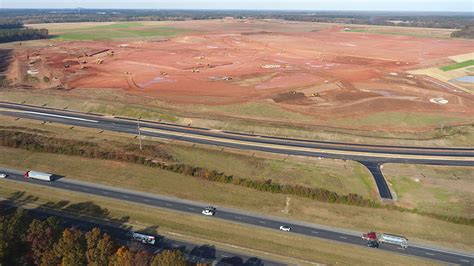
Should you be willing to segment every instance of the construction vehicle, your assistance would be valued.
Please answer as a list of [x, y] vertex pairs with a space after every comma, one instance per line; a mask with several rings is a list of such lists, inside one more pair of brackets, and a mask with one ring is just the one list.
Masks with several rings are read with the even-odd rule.
[[367, 233], [362, 235], [362, 239], [367, 241], [367, 246], [372, 247], [378, 248], [380, 243], [385, 244], [389, 244], [398, 245], [404, 249], [408, 247], [408, 239], [403, 236], [400, 236], [386, 233], [378, 234], [375, 232], [369, 232]]

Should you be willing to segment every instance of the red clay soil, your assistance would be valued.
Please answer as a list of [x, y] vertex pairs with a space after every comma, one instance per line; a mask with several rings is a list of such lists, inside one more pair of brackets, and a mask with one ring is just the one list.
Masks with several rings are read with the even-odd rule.
[[[323, 120], [332, 117], [386, 111], [450, 112], [474, 116], [474, 98], [466, 93], [457, 92], [420, 77], [410, 77], [405, 71], [434, 65], [448, 61], [448, 56], [473, 52], [474, 42], [469, 40], [452, 40], [342, 32], [340, 27], [327, 26], [321, 30], [319, 24], [270, 21], [247, 22], [229, 21], [222, 24], [217, 21], [172, 22], [168, 24], [199, 31], [160, 42], [131, 41], [127, 42], [64, 42], [52, 47], [39, 48], [34, 51], [41, 54], [48, 69], [56, 75], [63, 74], [60, 78], [68, 88], [113, 88], [156, 97], [164, 101], [180, 103], [225, 104], [272, 99], [277, 96], [294, 90], [304, 92], [308, 100], [290, 98], [286, 103], [283, 97], [278, 97], [278, 104], [287, 109], [311, 115]], [[429, 98], [443, 97], [449, 100], [449, 105], [430, 104]], [[102, 49], [113, 51], [113, 56], [105, 52], [92, 56], [86, 56]], [[69, 64], [68, 72], [64, 72], [64, 64]]]

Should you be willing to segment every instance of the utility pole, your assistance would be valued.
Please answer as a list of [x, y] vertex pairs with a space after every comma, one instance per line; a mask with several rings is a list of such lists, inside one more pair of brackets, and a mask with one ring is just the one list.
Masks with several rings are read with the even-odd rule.
[[140, 123], [140, 116], [137, 120], [137, 128], [139, 136], [139, 143], [140, 151], [142, 151], [142, 143], [141, 138]]

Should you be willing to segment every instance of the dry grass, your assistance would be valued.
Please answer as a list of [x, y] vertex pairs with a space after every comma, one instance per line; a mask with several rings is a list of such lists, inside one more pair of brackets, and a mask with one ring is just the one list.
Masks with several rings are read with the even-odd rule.
[[252, 250], [269, 253], [268, 257], [273, 258], [283, 259], [291, 263], [306, 264], [310, 261], [327, 264], [367, 264], [367, 260], [370, 256], [370, 264], [382, 264], [388, 261], [397, 265], [431, 265], [436, 262], [398, 255], [392, 253], [360, 247], [289, 234], [278, 233], [274, 230], [241, 225], [237, 223], [227, 222], [200, 216], [165, 211], [161, 209], [126, 203], [121, 201], [113, 200], [77, 193], [73, 193], [30, 184], [20, 184], [6, 180], [1, 180], [0, 195], [7, 198], [20, 189], [30, 196], [37, 197], [35, 203], [42, 204], [49, 202], [58, 202], [66, 199], [71, 203], [87, 202], [92, 201], [110, 212], [110, 216], [116, 218], [129, 217], [128, 223], [140, 224], [144, 227], [159, 226], [158, 232], [165, 231], [188, 235], [200, 239], [210, 240], [216, 242], [235, 245]]
[[385, 164], [383, 170], [385, 175], [390, 183], [398, 198], [398, 204], [405, 207], [416, 208], [423, 211], [438, 213], [446, 215], [459, 216], [470, 218], [474, 218], [474, 167], [454, 167], [438, 166], [416, 165], [392, 164]]
[[[0, 98], [5, 101], [41, 105], [45, 104], [50, 107], [88, 112], [94, 112], [112, 115], [134, 117], [142, 117], [147, 119], [164, 120], [179, 123], [232, 131], [237, 131], [269, 135], [335, 141], [343, 141], [359, 143], [408, 145], [423, 146], [474, 146], [474, 127], [466, 126], [451, 128], [446, 128], [442, 131], [434, 130], [417, 133], [392, 133], [373, 131], [360, 131], [292, 123], [299, 119], [307, 119], [307, 116], [267, 107], [267, 116], [272, 116], [275, 111], [288, 120], [284, 122], [276, 122], [266, 121], [265, 118], [258, 120], [248, 119], [256, 110], [255, 104], [237, 108], [236, 110], [224, 108], [221, 112], [229, 112], [238, 111], [246, 119], [211, 114], [204, 112], [196, 113], [196, 109], [185, 106], [173, 106], [152, 98], [107, 90], [98, 90], [78, 89], [67, 92], [60, 92], [52, 90], [24, 91], [0, 91]], [[207, 110], [215, 112], [220, 110]]]
[[[153, 193], [166, 195], [249, 211], [265, 214], [280, 216], [286, 218], [305, 221], [337, 227], [361, 231], [372, 230], [390, 232], [405, 235], [415, 242], [422, 242], [426, 244], [434, 244], [473, 251], [474, 240], [464, 236], [474, 234], [474, 227], [470, 226], [454, 224], [419, 215], [408, 213], [403, 213], [382, 209], [375, 209], [324, 203], [292, 196], [290, 203], [289, 214], [285, 214], [281, 211], [285, 208], [286, 195], [262, 192], [229, 184], [214, 183], [157, 169], [131, 164], [110, 161], [86, 159], [68, 156], [28, 152], [14, 149], [0, 148], [0, 153], [10, 155], [0, 157], [0, 166], [19, 169], [32, 169], [60, 174], [68, 178], [143, 191]], [[133, 178], [128, 174], [133, 172]], [[367, 223], [370, 216], [370, 224]]]
[[285, 184], [299, 184], [304, 186], [325, 188], [329, 190], [342, 194], [356, 193], [367, 198], [377, 198], [377, 190], [371, 174], [360, 164], [355, 162], [329, 159], [319, 160], [315, 158], [296, 161], [296, 158], [277, 156], [271, 159], [234, 153], [225, 150], [209, 148], [178, 145], [166, 145], [167, 149], [179, 161], [189, 164], [216, 170], [239, 177], [260, 180], [272, 179], [275, 182]]

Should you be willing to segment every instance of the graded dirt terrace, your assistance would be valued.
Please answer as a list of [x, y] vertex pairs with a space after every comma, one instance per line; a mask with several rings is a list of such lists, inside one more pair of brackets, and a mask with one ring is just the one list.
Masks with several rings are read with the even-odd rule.
[[[106, 88], [138, 95], [150, 96], [165, 102], [191, 109], [198, 105], [211, 113], [220, 113], [242, 118], [259, 118], [259, 112], [231, 111], [236, 104], [240, 107], [249, 104], [271, 105], [288, 112], [298, 114], [300, 118], [293, 122], [363, 129], [384, 129], [393, 131], [424, 130], [442, 125], [472, 124], [474, 120], [474, 96], [442, 82], [423, 75], [412, 75], [406, 71], [451, 64], [449, 57], [474, 52], [474, 42], [469, 40], [423, 38], [412, 36], [387, 35], [348, 31], [346, 26], [339, 25], [268, 20], [208, 20], [202, 21], [167, 22], [147, 22], [120, 26], [108, 23], [104, 27], [118, 28], [125, 27], [129, 30], [146, 31], [149, 26], [176, 29], [177, 34], [163, 38], [114, 38], [90, 41], [50, 41], [45, 44], [31, 47], [17, 47], [14, 61], [9, 75], [19, 83], [24, 82], [27, 69], [38, 70], [36, 86], [70, 89], [85, 89], [98, 90]], [[383, 123], [379, 116], [385, 117], [386, 112], [388, 117], [403, 116], [398, 124]], [[403, 117], [414, 114], [426, 116], [426, 121], [405, 122]], [[64, 33], [71, 25], [52, 24], [53, 33]], [[360, 117], [367, 117], [358, 124], [352, 123]], [[445, 99], [447, 103], [433, 102], [433, 99]], [[42, 82], [43, 76], [49, 77], [50, 82]], [[279, 121], [285, 120], [276, 116], [272, 119]], [[95, 23], [87, 27], [98, 28]]]

